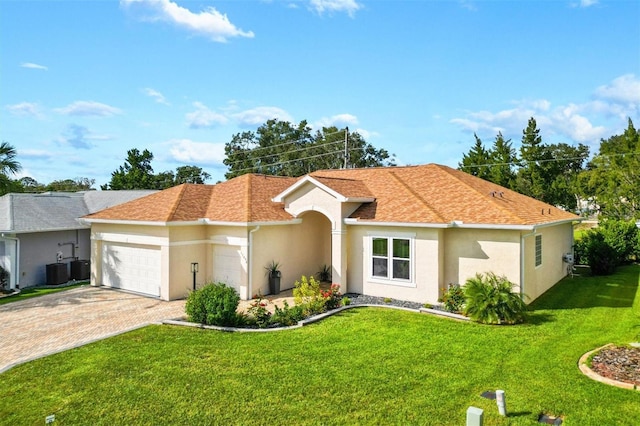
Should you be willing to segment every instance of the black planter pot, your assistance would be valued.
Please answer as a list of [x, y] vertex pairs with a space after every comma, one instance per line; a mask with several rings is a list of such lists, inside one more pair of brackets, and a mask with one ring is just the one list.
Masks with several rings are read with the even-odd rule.
[[269, 284], [270, 294], [276, 295], [280, 293], [281, 272], [279, 271], [271, 271], [269, 274]]

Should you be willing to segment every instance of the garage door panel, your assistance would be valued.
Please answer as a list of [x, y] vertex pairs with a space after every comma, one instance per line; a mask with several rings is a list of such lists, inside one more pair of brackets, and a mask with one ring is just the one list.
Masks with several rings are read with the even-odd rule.
[[242, 281], [242, 272], [243, 272], [241, 260], [242, 261], [241, 248], [237, 246], [216, 245], [214, 252], [214, 281], [218, 282], [222, 282], [240, 291], [240, 285]]
[[161, 252], [159, 248], [104, 243], [102, 253], [103, 275], [102, 285], [137, 292], [154, 296], [160, 296], [161, 270]]

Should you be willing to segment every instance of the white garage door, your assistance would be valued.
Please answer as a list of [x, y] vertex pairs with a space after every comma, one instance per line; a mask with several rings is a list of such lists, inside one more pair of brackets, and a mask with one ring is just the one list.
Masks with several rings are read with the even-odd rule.
[[239, 246], [215, 245], [214, 252], [214, 282], [222, 282], [240, 291], [240, 285], [242, 278], [242, 261], [241, 249]]
[[161, 274], [161, 252], [159, 248], [154, 248], [108, 243], [104, 243], [102, 253], [102, 285], [127, 290], [154, 296], [160, 296]]

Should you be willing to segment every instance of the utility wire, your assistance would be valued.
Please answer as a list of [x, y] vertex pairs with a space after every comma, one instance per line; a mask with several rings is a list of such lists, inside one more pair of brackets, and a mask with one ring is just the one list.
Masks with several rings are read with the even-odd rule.
[[[268, 146], [263, 147], [257, 146], [253, 148], [240, 149], [237, 151], [249, 151], [253, 152], [268, 149], [276, 148], [282, 146], [293, 144], [301, 142], [306, 142], [310, 140], [306, 138], [300, 138], [298, 139], [284, 142], [279, 144]], [[347, 130], [340, 130], [338, 131], [322, 135], [323, 138], [337, 134], [343, 133]], [[309, 136], [313, 142], [314, 135], [309, 135]], [[342, 140], [339, 142], [343, 142]]]
[[[538, 163], [557, 162], [566, 161], [585, 160], [587, 157], [569, 157], [567, 158], [559, 158], [545, 159], [535, 160], [521, 161], [498, 163], [477, 164], [460, 166], [462, 169], [473, 168], [489, 167], [498, 166], [520, 166], [524, 164]], [[630, 152], [626, 153], [597, 155], [596, 157], [604, 158], [617, 157], [628, 155], [640, 155], [640, 152]]]

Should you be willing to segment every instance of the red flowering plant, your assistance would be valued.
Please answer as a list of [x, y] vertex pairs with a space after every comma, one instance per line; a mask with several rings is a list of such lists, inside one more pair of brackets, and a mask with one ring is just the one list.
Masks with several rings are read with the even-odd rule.
[[322, 296], [325, 300], [325, 305], [327, 310], [335, 309], [340, 306], [341, 298], [342, 300], [342, 295], [340, 291], [340, 284], [332, 283], [329, 289], [321, 291]]
[[247, 311], [249, 316], [255, 323], [259, 328], [266, 328], [270, 323], [272, 314], [267, 308], [269, 301], [265, 299], [258, 293], [254, 298], [255, 300], [251, 302]]

